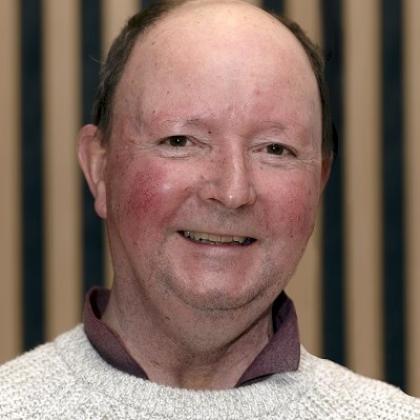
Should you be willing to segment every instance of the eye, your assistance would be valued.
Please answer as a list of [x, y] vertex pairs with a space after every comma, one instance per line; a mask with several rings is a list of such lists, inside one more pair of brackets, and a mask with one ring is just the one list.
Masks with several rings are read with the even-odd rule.
[[288, 150], [282, 145], [278, 143], [273, 143], [268, 145], [267, 144], [266, 149], [267, 153], [280, 156], [288, 152]]
[[165, 144], [166, 144], [173, 147], [185, 147], [187, 144], [189, 140], [188, 140], [187, 136], [181, 135], [174, 135], [176, 136], [171, 136], [165, 139], [160, 143]]

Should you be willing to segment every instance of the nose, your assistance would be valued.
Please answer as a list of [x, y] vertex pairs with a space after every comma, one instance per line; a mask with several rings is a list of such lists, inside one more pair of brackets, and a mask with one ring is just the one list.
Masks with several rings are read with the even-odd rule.
[[230, 209], [236, 209], [254, 204], [257, 196], [253, 178], [252, 170], [250, 169], [243, 152], [234, 152], [230, 151], [220, 157], [207, 168], [208, 173], [203, 176], [205, 180], [199, 191], [200, 198], [207, 201], [215, 201]]

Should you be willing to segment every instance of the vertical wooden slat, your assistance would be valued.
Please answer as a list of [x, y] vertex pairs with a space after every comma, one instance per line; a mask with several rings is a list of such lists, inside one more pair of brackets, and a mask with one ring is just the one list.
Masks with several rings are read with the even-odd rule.
[[341, 364], [345, 364], [345, 343], [346, 329], [345, 320], [344, 285], [345, 281], [343, 236], [344, 226], [344, 193], [343, 182], [344, 174], [342, 153], [343, 99], [343, 88], [342, 84], [343, 74], [342, 0], [321, 0], [322, 24], [322, 46], [328, 58], [325, 64], [325, 78], [329, 88], [332, 118], [338, 134], [338, 145], [339, 152], [335, 159], [334, 166], [323, 197], [322, 256], [322, 317], [323, 333], [322, 338], [323, 356]]
[[[82, 109], [82, 118], [83, 124], [92, 123], [92, 111], [95, 94], [97, 88], [99, 76], [102, 52], [101, 43], [101, 0], [80, 1], [81, 43], [81, 67]], [[102, 223], [95, 212], [92, 196], [86, 182], [83, 180], [82, 193], [82, 237], [83, 259], [82, 265], [83, 269], [83, 294], [93, 286], [103, 285], [105, 277], [104, 272], [104, 259], [103, 228]]]
[[45, 278], [44, 255], [43, 203], [44, 191], [42, 182], [43, 176], [43, 142], [42, 61], [42, 0], [20, 0], [20, 31], [21, 44], [20, 86], [21, 158], [21, 174], [22, 228], [22, 289], [23, 345], [25, 350], [29, 350], [45, 341], [44, 314], [44, 288]]
[[79, 73], [79, 18], [78, 1], [68, 1], [44, 0], [43, 6], [44, 20], [44, 88], [45, 110], [44, 114], [45, 142], [44, 154], [45, 158], [45, 174], [44, 183], [45, 187], [46, 265], [46, 330], [48, 339], [76, 324], [80, 319], [81, 269], [80, 204], [80, 179], [76, 156], [76, 138], [80, 122]]
[[248, 2], [257, 6], [261, 6], [263, 1], [264, 0], [247, 0]]
[[128, 19], [139, 10], [139, 4], [138, 0], [102, 0], [102, 14], [103, 26], [102, 24], [103, 55], [105, 56], [113, 40], [118, 34]]
[[[290, 284], [288, 291], [294, 302], [298, 313], [299, 325], [302, 343], [314, 354], [321, 355], [322, 350], [321, 339], [322, 328], [321, 317], [322, 304], [321, 261], [321, 217], [319, 217], [313, 235], [308, 244], [306, 251]], [[285, 4], [285, 14], [290, 18], [298, 23], [315, 43], [319, 44], [321, 36], [320, 23], [320, 5], [318, 0], [288, 0]]]
[[322, 231], [321, 226], [321, 218], [319, 217], [313, 234], [307, 246], [306, 250], [292, 279], [287, 289], [289, 296], [293, 299], [297, 312], [299, 323], [299, 329], [301, 341], [310, 352], [318, 356], [322, 356], [322, 345], [321, 336], [322, 332], [321, 313], [322, 308], [321, 277], [321, 235]]
[[345, 205], [346, 211], [345, 244], [347, 259], [346, 311], [348, 332], [347, 342], [348, 365], [358, 372], [371, 377], [379, 378], [383, 376], [382, 332], [381, 251], [381, 187], [380, 176], [381, 172], [380, 121], [380, 79], [379, 4], [377, 0], [366, 2], [362, 0], [346, 0], [344, 4], [345, 58], [345, 160], [345, 184], [346, 190]]
[[320, 14], [321, 10], [320, 0], [287, 0], [285, 4], [285, 14], [290, 18], [298, 23], [306, 33], [312, 41], [319, 45], [321, 42], [321, 18]]
[[1, 0], [0, 5], [0, 26], [1, 30], [0, 43], [0, 85], [0, 126], [2, 131], [0, 161], [0, 189], [1, 193], [0, 208], [0, 265], [2, 272], [0, 283], [0, 329], [2, 338], [0, 342], [0, 364], [18, 354], [21, 348], [21, 306], [20, 295], [21, 291], [20, 224], [20, 161], [19, 154], [20, 150], [19, 109], [19, 68], [20, 64], [19, 37], [19, 4], [14, 0]]
[[405, 299], [406, 274], [405, 270], [406, 242], [405, 236], [404, 158], [403, 93], [403, 51], [402, 2], [391, 0], [381, 0], [380, 16], [381, 20], [381, 71], [382, 75], [381, 88], [383, 100], [381, 105], [382, 117], [382, 139], [381, 152], [382, 156], [383, 234], [383, 259], [384, 355], [385, 377], [386, 381], [401, 388], [406, 388], [406, 351], [405, 346], [406, 330], [405, 310], [406, 306]]
[[418, 43], [420, 38], [420, 2], [416, 0], [405, 0], [403, 22], [405, 46], [404, 51], [404, 70], [405, 126], [406, 130], [405, 153], [405, 170], [406, 188], [405, 192], [406, 202], [406, 236], [407, 240], [406, 247], [407, 252], [406, 259], [407, 287], [406, 291], [407, 311], [407, 372], [408, 392], [420, 398], [420, 306], [418, 301], [420, 296], [420, 189], [419, 185], [420, 177], [420, 166], [418, 162], [420, 155], [420, 120], [419, 116], [420, 104], [420, 51]]

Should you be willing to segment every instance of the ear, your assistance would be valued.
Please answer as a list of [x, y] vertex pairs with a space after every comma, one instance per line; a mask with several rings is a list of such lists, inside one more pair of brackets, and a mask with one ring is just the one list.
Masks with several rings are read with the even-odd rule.
[[321, 173], [321, 191], [324, 191], [325, 188], [330, 176], [334, 157], [332, 152], [322, 156]]
[[79, 163], [94, 199], [96, 212], [101, 218], [106, 219], [107, 215], [106, 198], [106, 193], [105, 172], [107, 157], [107, 150], [102, 141], [102, 137], [100, 131], [97, 126], [90, 124], [83, 126], [79, 133], [78, 146], [78, 155]]

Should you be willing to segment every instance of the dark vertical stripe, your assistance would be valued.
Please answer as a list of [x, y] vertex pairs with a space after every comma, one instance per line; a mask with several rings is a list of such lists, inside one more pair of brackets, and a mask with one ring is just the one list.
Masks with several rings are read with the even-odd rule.
[[21, 8], [21, 104], [22, 180], [22, 219], [23, 286], [22, 295], [23, 305], [23, 342], [25, 350], [33, 347], [42, 342], [44, 338], [43, 289], [43, 214], [42, 167], [42, 42], [41, 0], [21, 0], [20, 4]]
[[[345, 363], [345, 335], [344, 280], [343, 222], [344, 218], [343, 209], [343, 162], [340, 149], [324, 196], [324, 211], [323, 234], [324, 241], [323, 256], [323, 346], [325, 356], [339, 363]], [[322, 0], [323, 29], [323, 43], [326, 56], [326, 79], [329, 87], [332, 116], [338, 135], [338, 141], [342, 144], [342, 117], [343, 113], [342, 90], [342, 35], [341, 0]]]
[[263, 8], [268, 11], [273, 12], [277, 13], [275, 14], [280, 14], [284, 13], [284, 1], [282, 0], [264, 0], [263, 3]]
[[156, 0], [140, 0], [139, 2], [139, 6], [140, 10], [142, 10], [152, 5], [155, 1]]
[[[101, 12], [99, 0], [93, 0], [85, 1], [81, 0], [82, 28], [82, 44], [81, 48], [82, 56], [82, 111], [84, 124], [92, 122], [92, 110], [96, 89], [98, 85], [101, 57]], [[95, 212], [92, 196], [85, 182], [83, 182], [83, 209], [82, 222], [83, 234], [82, 234], [84, 250], [83, 255], [83, 293], [92, 286], [104, 283], [104, 241], [102, 228], [102, 224]]]
[[405, 321], [404, 316], [405, 304], [404, 297], [405, 293], [404, 286], [405, 275], [404, 264], [404, 229], [403, 216], [404, 212], [403, 146], [403, 112], [402, 51], [402, 9], [401, 2], [390, 0], [382, 0], [382, 38], [383, 42], [382, 57], [383, 81], [382, 85], [383, 97], [383, 173], [384, 187], [383, 191], [384, 231], [384, 295], [385, 317], [384, 327], [385, 353], [385, 372], [387, 381], [400, 387], [405, 388], [405, 372], [404, 355]]

